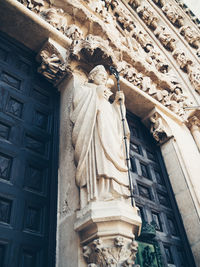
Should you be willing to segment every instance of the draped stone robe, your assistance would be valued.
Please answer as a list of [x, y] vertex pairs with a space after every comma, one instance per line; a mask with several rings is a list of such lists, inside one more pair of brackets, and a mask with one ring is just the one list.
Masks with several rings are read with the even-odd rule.
[[[80, 189], [87, 187], [87, 201], [98, 199], [101, 200], [103, 192], [99, 185], [103, 178], [104, 179], [109, 180], [109, 190], [112, 194], [113, 198], [130, 195], [128, 188], [128, 176], [123, 135], [123, 131], [119, 104], [115, 102], [112, 105], [105, 97], [99, 97], [96, 90], [97, 85], [90, 83], [88, 83], [80, 87], [75, 89], [73, 101], [73, 110], [71, 114], [71, 120], [73, 124], [72, 140], [75, 151], [75, 162], [77, 166], [76, 177], [76, 182]], [[125, 128], [126, 134], [129, 139], [129, 130], [127, 122], [125, 120]], [[123, 112], [125, 112], [125, 108], [123, 104]]]

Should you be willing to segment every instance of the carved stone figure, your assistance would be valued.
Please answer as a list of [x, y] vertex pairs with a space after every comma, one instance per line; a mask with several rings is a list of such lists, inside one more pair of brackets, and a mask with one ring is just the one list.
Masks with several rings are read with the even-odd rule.
[[96, 239], [86, 246], [83, 247], [83, 255], [85, 258], [88, 265], [89, 266], [94, 267], [92, 266], [105, 267], [138, 267], [138, 265], [134, 265], [135, 262], [138, 245], [136, 241], [134, 240], [132, 241], [123, 237], [119, 236], [118, 236], [108, 241], [110, 242], [105, 242], [108, 240], [100, 239]]
[[76, 40], [83, 39], [83, 33], [80, 29], [79, 27], [74, 24], [72, 25], [70, 25], [65, 32], [65, 35], [69, 38], [73, 40]]
[[125, 29], [129, 32], [131, 32], [134, 28], [134, 24], [133, 20], [127, 11], [127, 10], [122, 7], [118, 2], [114, 1], [113, 0], [112, 5], [113, 11], [117, 21], [119, 22], [119, 24], [123, 26], [123, 29]]
[[156, 37], [158, 37], [158, 38], [165, 48], [169, 50], [169, 51], [173, 51], [175, 48], [175, 41], [176, 41], [171, 34], [164, 26], [161, 26], [157, 28], [154, 33], [155, 33]]
[[183, 26], [183, 17], [178, 9], [179, 8], [177, 8], [173, 5], [169, 3], [166, 3], [162, 8], [163, 12], [165, 13], [167, 18], [176, 26], [179, 27]]
[[150, 130], [153, 135], [153, 136], [157, 142], [163, 143], [165, 141], [169, 138], [169, 136], [166, 129], [166, 126], [165, 126], [161, 117], [158, 113], [159, 112], [155, 112], [150, 118], [151, 126]]
[[135, 27], [132, 32], [132, 36], [136, 39], [143, 49], [145, 50], [148, 45], [152, 45], [152, 43], [148, 35], [140, 30], [138, 27]]
[[157, 70], [163, 73], [167, 73], [169, 69], [169, 63], [168, 65], [167, 60], [152, 44], [148, 44], [146, 47], [146, 52], [148, 53], [146, 59], [146, 60], [149, 64], [154, 65]]
[[189, 72], [188, 71], [189, 66], [193, 64], [192, 60], [187, 57], [184, 51], [182, 51], [178, 49], [177, 49], [173, 52], [173, 56], [179, 65], [181, 69], [185, 71], [185, 72]]
[[63, 33], [65, 33], [65, 32], [67, 28], [67, 21], [65, 17], [63, 15], [64, 11], [61, 9], [57, 9], [52, 7], [52, 8], [47, 9], [42, 12], [41, 13], [40, 15], [50, 24], [57, 29]]
[[[73, 110], [71, 114], [71, 119], [73, 126], [72, 139], [75, 151], [75, 161], [77, 166], [76, 177], [76, 182], [80, 189], [80, 197], [81, 207], [85, 206], [88, 202], [96, 200], [110, 200], [122, 197], [127, 198], [129, 194], [128, 185], [128, 178], [124, 147], [120, 110], [120, 101], [121, 101], [124, 115], [125, 114], [124, 97], [123, 92], [117, 92], [113, 103], [109, 103], [109, 97], [113, 94], [106, 85], [108, 77], [106, 70], [102, 65], [97, 65], [89, 74], [89, 83], [85, 83], [82, 87], [75, 90], [73, 102]], [[129, 139], [129, 129], [126, 121], [126, 135]]]
[[192, 84], [198, 93], [200, 94], [200, 67], [199, 67], [196, 65], [192, 65], [188, 67], [189, 78]]
[[188, 26], [183, 26], [182, 28], [181, 26], [180, 32], [185, 38], [188, 43], [193, 47], [195, 48], [199, 48], [200, 42], [200, 36], [199, 34], [194, 27]]
[[150, 7], [144, 4], [143, 4], [136, 9], [138, 10], [136, 10], [139, 15], [143, 20], [151, 29], [155, 30], [157, 26], [157, 23], [158, 19], [154, 14], [152, 10], [151, 11]]

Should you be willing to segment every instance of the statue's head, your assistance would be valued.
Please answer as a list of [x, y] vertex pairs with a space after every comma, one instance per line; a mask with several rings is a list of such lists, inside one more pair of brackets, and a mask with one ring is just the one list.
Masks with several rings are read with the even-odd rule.
[[90, 71], [89, 76], [90, 77], [88, 77], [90, 81], [92, 81], [97, 85], [105, 85], [107, 81], [108, 77], [108, 75], [103, 65], [98, 65]]

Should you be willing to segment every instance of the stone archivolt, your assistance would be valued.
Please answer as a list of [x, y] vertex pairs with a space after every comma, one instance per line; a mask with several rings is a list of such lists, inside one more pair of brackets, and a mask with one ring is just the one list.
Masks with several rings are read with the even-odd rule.
[[[134, 22], [131, 13], [123, 6], [121, 2], [116, 0], [100, 2], [98, 1], [87, 1], [88, 6], [95, 13], [100, 15], [109, 27], [114, 27], [118, 34], [117, 42], [113, 45], [113, 40], [105, 40], [101, 37], [90, 34], [86, 36], [75, 23], [68, 25], [66, 13], [61, 9], [50, 6], [45, 2], [41, 0], [30, 1], [23, 1], [23, 4], [38, 14], [50, 24], [65, 35], [72, 40], [72, 44], [64, 61], [59, 57], [55, 57], [56, 53], [50, 53], [45, 50], [40, 57], [41, 66], [38, 70], [49, 80], [54, 80], [55, 84], [68, 70], [67, 65], [74, 61], [81, 61], [92, 64], [99, 64], [119, 66], [122, 59], [126, 62], [126, 66], [122, 73], [123, 77], [173, 111], [180, 116], [185, 115], [184, 108], [189, 102], [185, 95], [183, 98], [183, 92], [180, 85], [178, 90], [174, 89], [174, 82], [170, 78], [172, 72], [166, 59], [152, 42], [150, 38], [138, 24]], [[155, 30], [157, 23], [157, 18], [152, 12], [151, 8], [140, 1], [129, 1], [129, 5], [133, 7], [144, 21], [153, 31], [165, 48], [173, 52], [174, 57], [181, 69], [187, 73], [191, 83], [198, 92], [200, 92], [199, 69], [184, 53], [181, 49], [176, 49], [175, 40], [169, 31], [164, 26], [160, 26]], [[172, 6], [164, 3], [164, 1], [155, 1], [169, 17], [169, 12], [172, 12]], [[124, 31], [124, 37], [116, 28], [117, 23]], [[41, 10], [35, 7], [42, 7]], [[95, 18], [91, 17], [91, 21]], [[182, 26], [181, 31], [184, 31]], [[145, 55], [142, 51], [145, 51]]]

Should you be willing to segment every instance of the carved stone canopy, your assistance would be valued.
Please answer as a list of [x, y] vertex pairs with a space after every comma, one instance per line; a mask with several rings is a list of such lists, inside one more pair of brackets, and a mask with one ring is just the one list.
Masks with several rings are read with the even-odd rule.
[[95, 63], [95, 65], [102, 64], [102, 63], [105, 65], [116, 64], [116, 58], [112, 50], [109, 45], [109, 42], [105, 40], [98, 36], [95, 36], [90, 34], [84, 39], [74, 41], [70, 49], [71, 58], [73, 59], [82, 60], [86, 62]]

